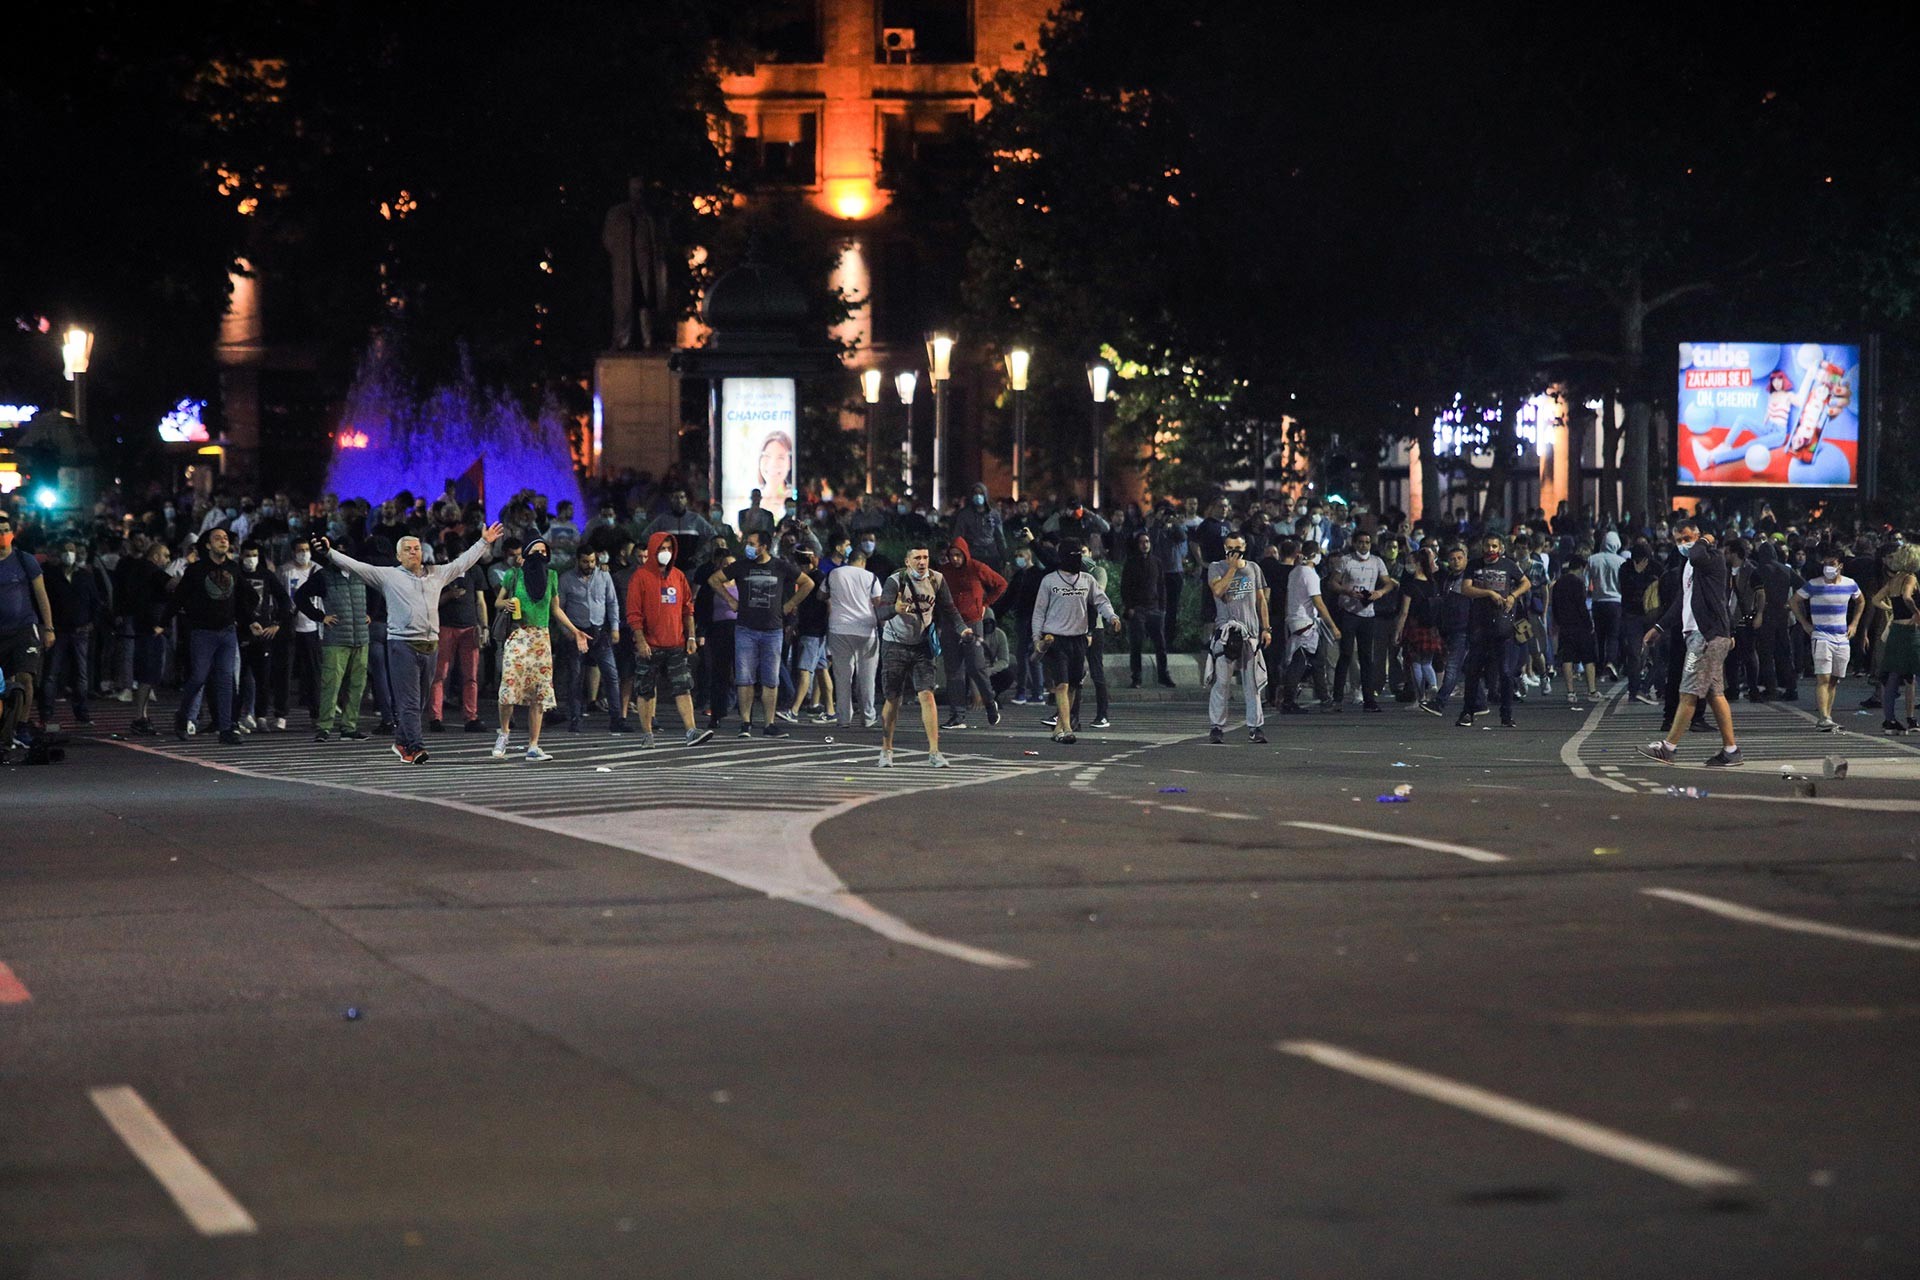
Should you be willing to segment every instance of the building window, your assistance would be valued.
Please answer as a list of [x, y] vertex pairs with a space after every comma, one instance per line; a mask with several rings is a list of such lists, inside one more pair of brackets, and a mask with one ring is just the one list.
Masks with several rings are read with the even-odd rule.
[[761, 61], [769, 63], [812, 64], [824, 62], [824, 25], [822, 15], [822, 0], [767, 0], [753, 29], [750, 39]]
[[810, 110], [767, 110], [753, 118], [737, 120], [735, 130], [735, 161], [745, 178], [760, 185], [810, 187], [818, 182], [818, 115]]
[[967, 155], [969, 132], [973, 118], [970, 108], [941, 107], [902, 111], [883, 111], [880, 116], [880, 186], [895, 187], [911, 169], [952, 167]]
[[881, 0], [876, 7], [877, 25], [876, 60], [883, 63], [965, 64], [975, 62], [972, 0]]

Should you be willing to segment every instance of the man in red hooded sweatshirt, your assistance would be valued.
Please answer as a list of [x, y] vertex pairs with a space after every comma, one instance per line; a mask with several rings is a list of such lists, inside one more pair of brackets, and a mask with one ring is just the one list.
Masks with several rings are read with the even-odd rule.
[[[976, 639], [965, 642], [949, 628], [944, 628], [940, 639], [950, 705], [949, 717], [943, 727], [950, 729], [967, 729], [967, 715], [974, 690], [979, 690], [989, 726], [997, 724], [1001, 718], [982, 645]], [[942, 551], [941, 571], [959, 616], [978, 638], [984, 613], [1007, 589], [1007, 580], [983, 561], [972, 557], [967, 539], [956, 536]]]
[[687, 578], [675, 564], [676, 537], [667, 532], [649, 534], [646, 554], [632, 574], [625, 595], [626, 621], [636, 650], [635, 691], [639, 709], [641, 747], [654, 746], [654, 721], [657, 693], [663, 685], [673, 697], [684, 726], [686, 746], [698, 746], [714, 737], [713, 729], [696, 729], [691, 693], [692, 683], [690, 657], [699, 646], [694, 627], [694, 593]]

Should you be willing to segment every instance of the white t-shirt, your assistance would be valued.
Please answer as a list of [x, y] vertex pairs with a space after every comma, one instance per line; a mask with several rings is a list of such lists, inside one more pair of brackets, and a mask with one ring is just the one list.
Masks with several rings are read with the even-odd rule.
[[1286, 602], [1287, 610], [1285, 621], [1287, 632], [1291, 634], [1316, 626], [1319, 615], [1312, 598], [1321, 593], [1321, 580], [1316, 568], [1303, 561], [1296, 565], [1289, 576]]
[[836, 569], [823, 580], [828, 594], [828, 634], [871, 636], [878, 625], [875, 605], [882, 597], [881, 581], [865, 568], [849, 564]]
[[[311, 560], [304, 568], [290, 561], [280, 567], [280, 574], [290, 596], [295, 595], [311, 576], [315, 568]], [[298, 633], [310, 633], [319, 629], [318, 623], [296, 608], [293, 619], [293, 630]]]
[[[1377, 590], [1386, 574], [1384, 560], [1370, 553], [1364, 559], [1352, 554], [1341, 557], [1339, 571], [1346, 579], [1346, 589], [1371, 593]], [[1343, 592], [1340, 598], [1340, 607], [1355, 616], [1370, 618], [1375, 616], [1375, 603], [1370, 600], [1361, 603]]]

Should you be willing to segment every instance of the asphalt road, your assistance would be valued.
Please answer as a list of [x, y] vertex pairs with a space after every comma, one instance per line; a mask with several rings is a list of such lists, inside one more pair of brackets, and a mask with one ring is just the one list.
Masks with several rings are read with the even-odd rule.
[[[60, 765], [0, 773], [0, 1277], [1162, 1277], [1913, 1276], [1920, 1236], [1920, 749], [1857, 732], [1822, 737], [1786, 708], [1741, 708], [1751, 765], [1735, 773], [1635, 762], [1658, 711], [1615, 703], [1587, 713], [1532, 701], [1517, 730], [1465, 729], [1408, 710], [1275, 720], [1272, 746], [1207, 746], [1203, 712], [1182, 700], [1117, 704], [1114, 727], [1058, 748], [1023, 708], [998, 729], [948, 735], [955, 770], [929, 770], [909, 729], [897, 769], [873, 768], [873, 735], [801, 727], [791, 740], [638, 751], [629, 740], [553, 734], [550, 765], [486, 759], [490, 738], [449, 735], [413, 770], [375, 743], [114, 741], [115, 705]], [[1846, 780], [1817, 778], [1827, 754], [1848, 757]]]

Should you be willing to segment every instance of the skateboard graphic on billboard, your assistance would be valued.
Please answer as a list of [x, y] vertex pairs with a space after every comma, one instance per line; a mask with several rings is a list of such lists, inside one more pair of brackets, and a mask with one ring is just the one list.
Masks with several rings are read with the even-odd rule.
[[1853, 487], [1859, 484], [1859, 424], [1860, 346], [1840, 343], [1680, 343], [1677, 412], [1677, 481], [1686, 485], [1776, 487]]

